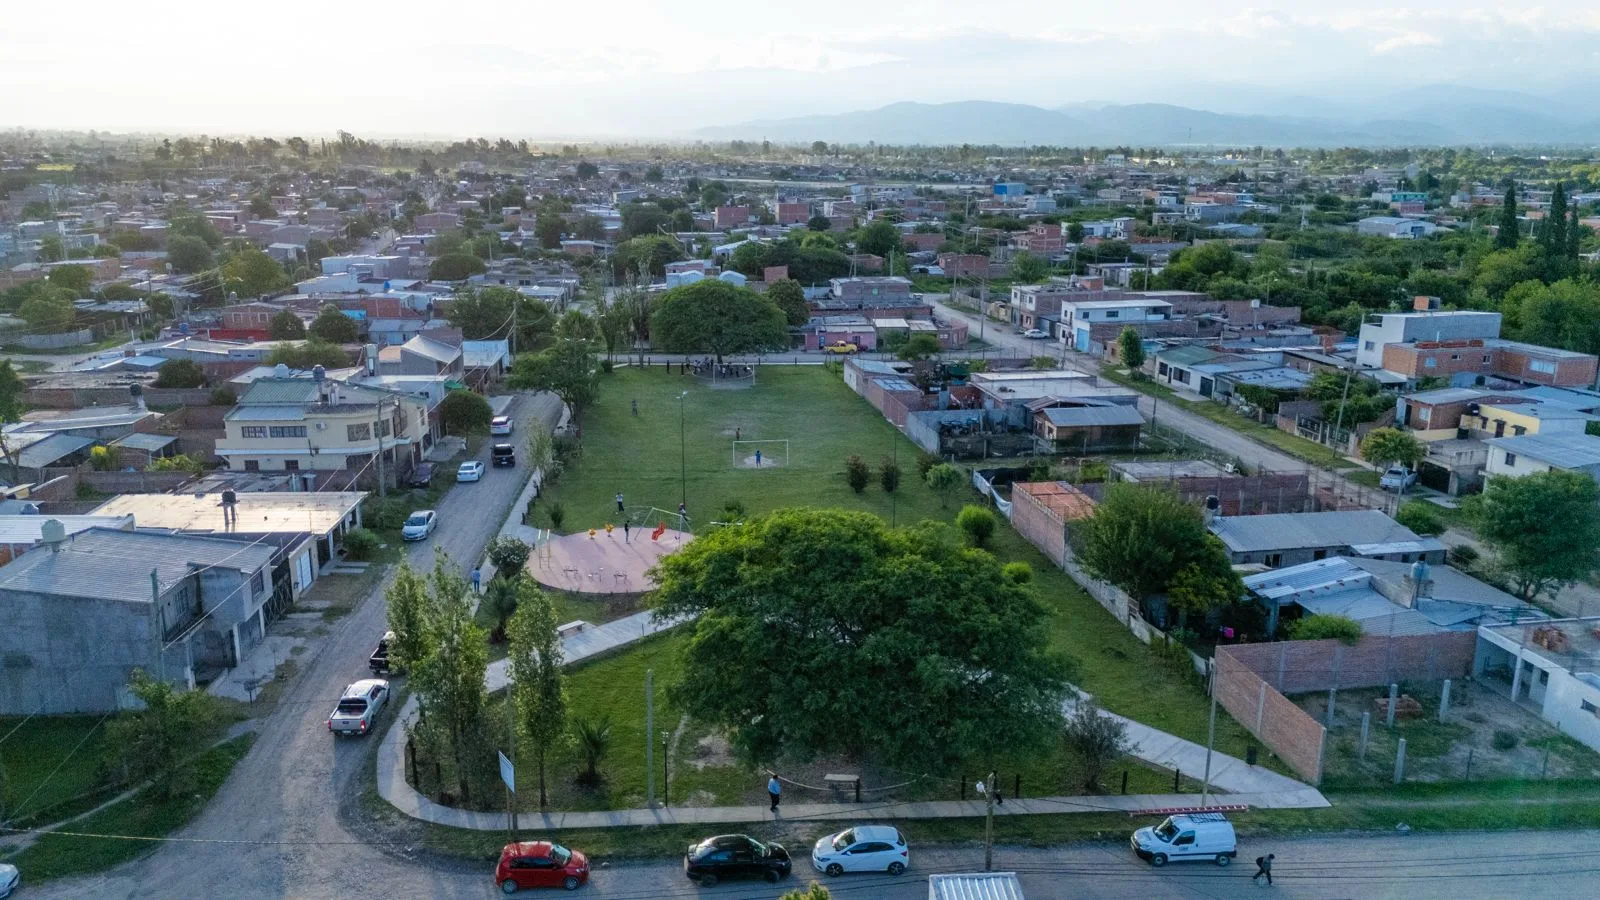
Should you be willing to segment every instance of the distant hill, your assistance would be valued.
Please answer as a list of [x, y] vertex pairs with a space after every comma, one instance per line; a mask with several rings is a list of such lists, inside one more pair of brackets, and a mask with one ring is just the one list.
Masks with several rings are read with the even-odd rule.
[[1048, 145], [1090, 145], [1365, 146], [1488, 143], [1600, 143], [1600, 121], [1568, 121], [1550, 113], [1551, 102], [1513, 93], [1441, 87], [1414, 89], [1375, 101], [1363, 109], [1351, 107], [1341, 117], [1280, 114], [1227, 114], [1167, 104], [1145, 103], [1094, 107], [1076, 104], [1053, 110], [1024, 104], [977, 101], [937, 104], [902, 102], [872, 110], [713, 126], [693, 132], [696, 137], [722, 140], [747, 139], [800, 143], [821, 140], [833, 143]]

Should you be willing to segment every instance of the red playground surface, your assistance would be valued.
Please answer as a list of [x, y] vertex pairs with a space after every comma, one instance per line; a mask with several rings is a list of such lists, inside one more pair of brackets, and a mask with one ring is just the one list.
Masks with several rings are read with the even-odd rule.
[[689, 533], [652, 526], [648, 528], [633, 528], [626, 542], [620, 526], [608, 534], [603, 528], [555, 537], [538, 547], [530, 557], [527, 567], [533, 578], [544, 587], [577, 593], [638, 593], [654, 589], [655, 583], [645, 574], [659, 559], [677, 551], [693, 538]]

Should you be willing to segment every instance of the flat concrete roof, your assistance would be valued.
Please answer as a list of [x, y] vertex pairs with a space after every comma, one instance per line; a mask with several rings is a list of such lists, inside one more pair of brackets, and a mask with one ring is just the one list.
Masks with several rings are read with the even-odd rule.
[[332, 531], [366, 497], [366, 492], [236, 492], [236, 521], [232, 529], [224, 527], [220, 493], [144, 494], [124, 494], [110, 500], [94, 511], [97, 516], [133, 516], [137, 528], [170, 529], [199, 533], [222, 531], [253, 533], [307, 533], [321, 535]]

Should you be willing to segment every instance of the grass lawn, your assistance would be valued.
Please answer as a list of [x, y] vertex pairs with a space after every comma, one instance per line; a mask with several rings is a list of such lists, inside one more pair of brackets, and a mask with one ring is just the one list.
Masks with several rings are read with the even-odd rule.
[[55, 821], [51, 814], [58, 806], [88, 795], [90, 803], [103, 801], [101, 772], [103, 731], [101, 716], [37, 716], [25, 721], [22, 717], [0, 718], [0, 761], [7, 776], [3, 806], [9, 818], [39, 823]]
[[[202, 810], [222, 784], [235, 764], [248, 750], [255, 736], [245, 735], [214, 747], [200, 755], [191, 763], [197, 779], [194, 793], [170, 800], [162, 800], [150, 792], [142, 793], [75, 823], [70, 830], [76, 832], [153, 837], [164, 836], [183, 825]], [[97, 840], [46, 834], [29, 847], [6, 861], [19, 867], [31, 884], [58, 877], [101, 871], [151, 852], [159, 846], [159, 842], [134, 840]]]
[[[728, 500], [737, 498], [753, 515], [788, 506], [814, 506], [864, 510], [904, 524], [923, 519], [951, 520], [962, 502], [977, 501], [975, 493], [945, 508], [917, 477], [917, 449], [834, 374], [817, 367], [764, 367], [753, 390], [716, 391], [660, 369], [622, 369], [602, 378], [599, 400], [583, 414], [584, 449], [540, 502], [541, 511], [554, 501], [564, 504], [568, 532], [602, 525], [614, 514], [614, 493], [623, 490], [628, 507], [675, 508], [679, 494], [678, 393], [683, 392], [686, 497], [692, 520], [703, 522]], [[1000, 528], [991, 547], [1002, 560], [1023, 560], [1034, 566], [1037, 593], [1047, 609], [1052, 645], [1080, 663], [1075, 683], [1096, 696], [1106, 708], [1199, 743], [1206, 739], [1207, 706], [1199, 689], [1152, 674], [1158, 665], [1147, 648], [1011, 528]], [[903, 474], [900, 491], [888, 496], [875, 481], [859, 496], [844, 481], [844, 458], [857, 453], [875, 470], [896, 447]], [[735, 427], [745, 439], [790, 439], [790, 465], [783, 468], [734, 468], [731, 444]], [[1227, 716], [1219, 717], [1217, 748], [1241, 756], [1249, 736]], [[632, 400], [638, 400], [639, 416], [630, 413]]]

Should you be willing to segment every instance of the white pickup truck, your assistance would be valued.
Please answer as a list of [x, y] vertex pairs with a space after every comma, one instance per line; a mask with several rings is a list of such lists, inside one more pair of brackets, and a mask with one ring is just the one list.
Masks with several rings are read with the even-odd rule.
[[1392, 490], [1402, 492], [1413, 485], [1417, 478], [1417, 474], [1404, 466], [1392, 466], [1385, 471], [1380, 478], [1380, 487], [1386, 490]]
[[364, 679], [351, 684], [345, 689], [335, 709], [328, 719], [328, 730], [336, 734], [364, 735], [370, 732], [374, 726], [379, 713], [386, 704], [390, 694], [389, 682], [381, 679]]

